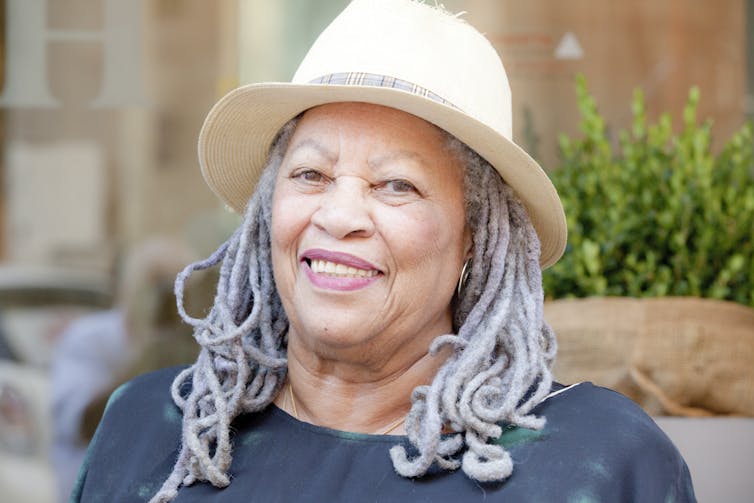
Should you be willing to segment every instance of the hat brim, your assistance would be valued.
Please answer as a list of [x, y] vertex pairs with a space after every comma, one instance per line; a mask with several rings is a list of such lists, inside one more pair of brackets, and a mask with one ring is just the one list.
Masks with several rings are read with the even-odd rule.
[[364, 86], [281, 83], [247, 84], [234, 90], [218, 101], [209, 113], [199, 135], [198, 152], [201, 169], [206, 182], [219, 198], [235, 211], [242, 213], [264, 168], [272, 141], [285, 123], [307, 109], [328, 103], [349, 102], [362, 102], [386, 106], [410, 113], [432, 123], [457, 137], [487, 160], [513, 189], [526, 208], [541, 242], [540, 264], [544, 269], [559, 260], [565, 248], [567, 232], [564, 212], [556, 191], [545, 171], [520, 147], [493, 129], [458, 109], [400, 89]]

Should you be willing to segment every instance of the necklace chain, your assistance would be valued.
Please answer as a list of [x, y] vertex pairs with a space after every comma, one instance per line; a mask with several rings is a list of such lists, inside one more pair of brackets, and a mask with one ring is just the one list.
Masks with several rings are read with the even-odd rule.
[[[301, 420], [300, 419], [297, 409], [295, 397], [292, 386], [290, 382], [288, 382], [288, 396], [291, 404], [291, 408], [294, 416], [297, 420]], [[394, 430], [403, 423], [405, 422], [405, 417], [402, 417], [397, 420], [389, 425], [384, 429], [376, 433], [379, 435], [385, 435]]]

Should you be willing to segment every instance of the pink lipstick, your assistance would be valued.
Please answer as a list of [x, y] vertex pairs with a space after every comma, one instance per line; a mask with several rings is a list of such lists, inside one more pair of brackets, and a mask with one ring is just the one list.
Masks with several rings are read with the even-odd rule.
[[367, 287], [379, 279], [384, 274], [372, 264], [351, 254], [320, 249], [310, 249], [301, 254], [300, 261], [307, 276], [314, 286], [327, 290], [350, 291]]

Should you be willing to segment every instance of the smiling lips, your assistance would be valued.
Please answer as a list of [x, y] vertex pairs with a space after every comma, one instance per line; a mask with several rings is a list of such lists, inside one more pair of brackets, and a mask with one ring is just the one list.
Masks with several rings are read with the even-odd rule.
[[317, 287], [328, 290], [350, 291], [367, 287], [380, 277], [383, 273], [371, 264], [358, 257], [340, 252], [317, 249], [312, 249], [302, 254], [301, 261], [308, 278]]
[[375, 276], [379, 272], [374, 269], [367, 270], [359, 269], [339, 263], [322, 260], [312, 260], [309, 264], [312, 271], [316, 274], [324, 274], [331, 277], [360, 278], [367, 278]]

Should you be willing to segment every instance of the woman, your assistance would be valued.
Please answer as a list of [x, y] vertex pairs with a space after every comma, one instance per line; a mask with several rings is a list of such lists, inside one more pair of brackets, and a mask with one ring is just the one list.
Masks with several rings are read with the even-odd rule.
[[483, 499], [513, 501], [694, 501], [686, 465], [670, 442], [640, 409], [622, 396], [585, 384], [567, 388], [554, 384], [549, 370], [555, 353], [554, 335], [542, 318], [541, 268], [556, 261], [565, 246], [565, 223], [557, 194], [540, 167], [511, 141], [510, 95], [505, 73], [492, 46], [468, 24], [436, 8], [406, 0], [356, 0], [320, 35], [290, 84], [258, 84], [234, 90], [212, 109], [199, 136], [199, 157], [207, 184], [231, 207], [244, 213], [243, 224], [208, 261], [189, 266], [175, 281], [178, 298], [190, 273], [222, 262], [215, 305], [205, 320], [188, 318], [203, 349], [195, 365], [179, 372], [169, 370], [139, 378], [114, 395], [94, 441], [74, 501], [459, 501]]

